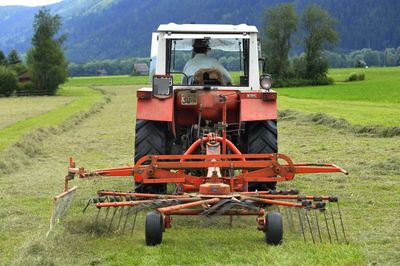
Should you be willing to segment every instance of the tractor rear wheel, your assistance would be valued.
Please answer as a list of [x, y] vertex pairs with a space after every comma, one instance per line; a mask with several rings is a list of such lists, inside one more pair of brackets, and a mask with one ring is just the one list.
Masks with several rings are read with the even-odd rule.
[[146, 217], [145, 226], [145, 237], [146, 245], [150, 246], [154, 246], [159, 244], [162, 242], [163, 228], [163, 218], [161, 214], [153, 211], [148, 213], [147, 213]]
[[[278, 138], [277, 129], [277, 120], [266, 120], [262, 121], [246, 122], [247, 149], [247, 153], [251, 154], [274, 153], [278, 153], [277, 136]], [[265, 183], [259, 182], [253, 182], [248, 184], [248, 191], [253, 191], [257, 190], [259, 191], [270, 190], [274, 190], [276, 187], [276, 182]]]
[[[135, 148], [135, 163], [145, 155], [163, 155], [167, 154], [168, 150], [167, 140], [168, 134], [168, 127], [167, 123], [163, 122], [146, 120], [137, 120], [136, 123]], [[148, 184], [136, 183], [135, 191], [141, 193], [146, 193], [165, 194], [167, 191], [167, 183], [157, 184]]]
[[275, 212], [271, 212], [266, 214], [266, 221], [265, 236], [265, 240], [267, 244], [273, 245], [277, 245], [281, 243], [283, 236], [283, 228], [282, 217], [280, 213]]

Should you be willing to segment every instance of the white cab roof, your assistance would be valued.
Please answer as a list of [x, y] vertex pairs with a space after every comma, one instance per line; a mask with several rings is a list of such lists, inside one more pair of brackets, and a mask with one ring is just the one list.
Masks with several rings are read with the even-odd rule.
[[256, 27], [245, 24], [234, 25], [220, 24], [180, 24], [170, 23], [168, 24], [161, 24], [158, 29], [158, 32], [168, 32], [175, 33], [173, 32], [200, 33], [257, 33], [258, 31]]

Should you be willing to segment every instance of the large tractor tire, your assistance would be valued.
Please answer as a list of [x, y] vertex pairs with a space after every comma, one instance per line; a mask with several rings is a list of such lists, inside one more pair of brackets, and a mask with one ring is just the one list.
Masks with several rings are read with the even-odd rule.
[[[277, 120], [266, 120], [262, 121], [246, 122], [246, 132], [247, 140], [246, 138], [247, 149], [247, 153], [251, 154], [274, 153], [278, 153], [277, 136], [278, 138], [277, 129]], [[259, 182], [253, 182], [248, 184], [248, 191], [252, 191], [259, 190], [257, 191], [274, 190], [276, 187], [276, 182], [265, 183]]]
[[[167, 123], [163, 122], [146, 120], [137, 120], [136, 123], [135, 150], [135, 163], [141, 158], [146, 155], [163, 155], [168, 154], [168, 139], [167, 141], [168, 133], [168, 127]], [[139, 193], [146, 193], [165, 194], [167, 191], [167, 183], [159, 184], [148, 184], [136, 183], [135, 191]]]

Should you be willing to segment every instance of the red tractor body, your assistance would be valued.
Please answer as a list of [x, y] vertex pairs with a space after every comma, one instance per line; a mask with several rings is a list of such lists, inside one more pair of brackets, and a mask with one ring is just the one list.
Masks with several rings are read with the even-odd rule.
[[168, 122], [172, 125], [183, 126], [190, 126], [197, 123], [201, 111], [202, 119], [212, 121], [215, 123], [221, 122], [223, 105], [220, 100], [220, 94], [227, 96], [227, 122], [231, 124], [235, 123], [237, 124], [248, 121], [271, 120], [277, 119], [277, 113], [276, 92], [225, 90], [208, 91], [200, 90], [193, 91], [187, 89], [175, 90], [173, 96], [166, 98], [160, 98], [152, 96], [151, 91], [139, 90], [137, 96], [138, 98], [136, 119]]

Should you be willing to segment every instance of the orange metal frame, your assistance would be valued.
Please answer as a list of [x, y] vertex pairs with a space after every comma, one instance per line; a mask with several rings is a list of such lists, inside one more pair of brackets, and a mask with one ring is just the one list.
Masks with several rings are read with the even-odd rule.
[[[227, 184], [231, 186], [231, 191], [247, 191], [247, 184], [250, 182], [282, 182], [292, 180], [296, 174], [317, 173], [340, 172], [347, 174], [347, 171], [333, 164], [320, 164], [300, 163], [296, 164], [287, 156], [283, 154], [242, 154], [201, 155], [149, 155], [143, 157], [133, 166], [103, 169], [87, 172], [82, 168], [76, 168], [72, 160], [66, 179], [67, 183], [76, 173], [82, 178], [86, 178], [96, 176], [133, 176], [135, 181], [146, 184], [165, 183], [176, 183], [182, 192], [193, 191], [198, 191], [200, 185], [208, 182], [211, 177], [203, 176], [194, 176], [186, 174], [184, 170], [196, 169], [219, 168], [223, 174], [223, 169], [242, 170], [241, 174], [234, 176], [224, 176], [219, 177], [219, 182]], [[226, 140], [227, 145], [230, 146], [231, 142]]]

